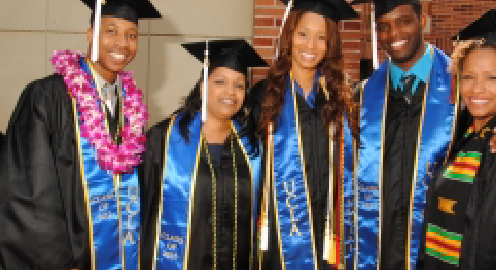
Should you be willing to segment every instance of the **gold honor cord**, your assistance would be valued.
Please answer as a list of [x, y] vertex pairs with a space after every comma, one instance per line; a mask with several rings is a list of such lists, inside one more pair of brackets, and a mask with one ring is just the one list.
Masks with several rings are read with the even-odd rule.
[[[211, 156], [208, 150], [208, 144], [205, 139], [203, 147], [205, 150], [207, 155], [207, 159], [209, 166], [212, 178], [212, 258], [213, 256], [212, 265], [212, 270], [216, 270], [217, 268], [217, 227], [217, 222], [216, 218], [217, 212], [217, 198], [216, 185], [217, 187], [215, 172], [213, 167], [212, 160]], [[230, 137], [231, 145], [231, 153], [233, 157], [234, 186], [234, 216], [233, 249], [233, 270], [237, 270], [237, 240], [238, 228], [237, 224], [238, 210], [238, 182], [237, 173], [236, 158], [234, 144], [234, 138]]]
[[[430, 74], [431, 70], [428, 75], [422, 103], [422, 107], [421, 116], [419, 120], [418, 127], [418, 135], [415, 153], [414, 166], [411, 189], [409, 206], [408, 215], [408, 224], [406, 236], [405, 261], [405, 270], [410, 270], [410, 255], [412, 223], [413, 207], [415, 190], [417, 182], [418, 172], [418, 164], [419, 154], [421, 150], [423, 124], [425, 116], [427, 97], [429, 93], [430, 79]], [[434, 57], [434, 49], [430, 46], [430, 55], [432, 61]]]
[[89, 227], [88, 225], [89, 231], [89, 244], [90, 252], [91, 270], [97, 270], [96, 263], [96, 256], [93, 243], [93, 224], [92, 211], [91, 206], [89, 202], [89, 191], [87, 182], [85, 181], [84, 166], [84, 161], [81, 149], [80, 131], [77, 108], [76, 104], [75, 97], [71, 97], [72, 101], [72, 105], [74, 118], [74, 123], [76, 134], [76, 138], [78, 150], [79, 163], [81, 179], [81, 184], [83, 189], [86, 212], [88, 219]]
[[[359, 178], [360, 156], [360, 149], [359, 151], [360, 139], [353, 138], [353, 169], [354, 203], [354, 213], [353, 217], [354, 229], [354, 243], [355, 249], [353, 270], [357, 270], [358, 266], [358, 259], [359, 243], [358, 239], [359, 233], [359, 221], [358, 217], [359, 211]], [[360, 93], [360, 103], [359, 111], [363, 105], [364, 87], [368, 80], [366, 80], [361, 83], [360, 89], [359, 87]], [[357, 123], [360, 128], [360, 112], [357, 116], [358, 123]]]
[[[344, 245], [344, 194], [343, 189], [338, 187], [338, 195], [340, 202], [339, 206], [340, 208], [339, 217], [334, 215], [334, 183], [338, 184], [342, 183], [344, 170], [344, 128], [341, 128], [341, 137], [335, 138], [336, 132], [335, 124], [331, 124], [328, 131], [329, 153], [328, 152], [329, 166], [329, 176], [328, 203], [327, 207], [328, 211], [325, 216], [326, 220], [324, 236], [323, 251], [323, 259], [330, 264], [334, 265], [339, 269], [344, 269], [344, 253], [342, 252]], [[339, 154], [338, 175], [335, 175], [334, 171], [335, 159], [334, 161], [335, 143], [336, 139], [340, 141], [339, 148]], [[327, 100], [329, 100], [329, 95], [324, 75], [319, 78], [320, 86]], [[334, 226], [340, 226], [339, 236], [340, 244], [338, 249], [337, 242], [334, 231]], [[341, 120], [344, 127], [344, 115]], [[338, 222], [334, 221], [337, 217]]]
[[[89, 234], [91, 265], [92, 269], [95, 270], [97, 269], [96, 264], [96, 255], [93, 242], [93, 223], [91, 207], [89, 203], [89, 192], [87, 182], [85, 181], [84, 170], [84, 161], [81, 151], [79, 119], [75, 98], [72, 96], [72, 100], [74, 119], [78, 148], [80, 168], [81, 179], [84, 192], [84, 196], [85, 200], [86, 210], [89, 222]], [[101, 90], [101, 86], [99, 80], [97, 79], [96, 72], [91, 62], [87, 62], [92, 73], [93, 79], [96, 85], [97, 92], [101, 100], [103, 101]], [[119, 235], [121, 235], [122, 221], [120, 210], [120, 205], [119, 196], [117, 196], [118, 211], [119, 225]], [[113, 184], [117, 195], [119, 191], [119, 175], [113, 175]], [[109, 128], [108, 119], [105, 114], [105, 123], [106, 131], [109, 132]], [[123, 267], [125, 270], [125, 260], [124, 255], [122, 252], [123, 248], [121, 252]], [[100, 101], [100, 105], [102, 112], [106, 112], [104, 106]]]
[[272, 190], [272, 195], [274, 211], [274, 215], [276, 231], [277, 235], [280, 263], [282, 270], [286, 270], [286, 265], [282, 248], [281, 229], [279, 225], [278, 207], [277, 194], [277, 190], [275, 187], [274, 166], [274, 158], [273, 154], [274, 152], [273, 129], [273, 123], [271, 123], [269, 132], [269, 143], [268, 147], [270, 150], [270, 155], [272, 155], [268, 157], [268, 163], [270, 159], [270, 165], [268, 165], [270, 168], [270, 178]]
[[[163, 171], [163, 175], [161, 179], [160, 194], [159, 210], [156, 218], [155, 239], [153, 255], [152, 260], [152, 270], [156, 270], [156, 264], [159, 248], [159, 239], [161, 232], [161, 223], [163, 212], [163, 184], [164, 186], [163, 180], [166, 176], [167, 160], [167, 148], [169, 144], [172, 127], [175, 119], [175, 115], [171, 117], [171, 118], [167, 133], [164, 137], [164, 150]], [[201, 147], [203, 143], [203, 136], [201, 136], [197, 151], [196, 159], [193, 172], [191, 178], [191, 182], [190, 197], [188, 202], [188, 206], [187, 235], [186, 251], [182, 258], [183, 262], [183, 270], [188, 270], [188, 262], [190, 246], [191, 236], [191, 222], [192, 214], [194, 211], [194, 207], [193, 202], [195, 201], [196, 187], [196, 182], [198, 170], [198, 166], [201, 152]]]
[[[154, 247], [152, 261], [151, 263], [152, 265], [151, 269], [154, 270], [156, 268], [157, 254], [159, 250], [159, 239], [161, 228], [160, 230], [161, 223], [161, 219], [163, 212], [163, 199], [160, 199], [159, 204], [159, 209], [158, 214], [155, 221], [155, 231]], [[167, 174], [167, 150], [169, 143], [172, 127], [175, 122], [175, 115], [173, 115], [170, 120], [170, 123], [167, 129], [166, 137], [165, 135], [164, 140], [164, 146], [163, 157], [164, 159], [162, 176], [160, 182], [160, 193], [159, 191], [160, 197], [158, 198], [163, 198], [163, 186], [165, 183], [163, 182]]]
[[315, 238], [313, 222], [312, 218], [311, 195], [311, 191], [309, 190], [307, 178], [306, 165], [303, 148], [303, 143], [302, 139], [299, 125], [298, 108], [296, 93], [294, 88], [295, 82], [293, 78], [293, 74], [290, 70], [290, 81], [292, 85], [292, 94], [294, 102], [294, 106], [295, 128], [298, 135], [298, 150], [301, 161], [303, 172], [303, 176], [304, 186], [307, 192], [307, 197], [308, 215], [311, 231], [311, 239], [312, 251], [315, 264], [315, 270], [319, 270], [315, 246]]
[[[414, 173], [412, 178], [412, 182], [409, 206], [408, 219], [408, 225], [406, 237], [407, 238], [405, 252], [406, 250], [405, 259], [406, 265], [405, 269], [410, 270], [410, 247], [412, 224], [413, 204], [415, 189], [417, 182], [418, 161], [418, 157], [421, 149], [421, 146], [423, 122], [425, 115], [426, 105], [427, 89], [425, 90], [423, 99], [422, 104], [422, 108], [421, 117], [419, 123], [419, 127], [417, 143], [415, 154], [414, 169]], [[428, 86], [425, 87], [428, 88]]]
[[[106, 130], [110, 135], [109, 122], [106, 112], [105, 114], [106, 110], [103, 100], [103, 96], [101, 91], [102, 87], [100, 80], [98, 80], [97, 74], [91, 62], [87, 62], [92, 73], [93, 80], [96, 84], [96, 88], [100, 99], [100, 110], [104, 113], [105, 117], [105, 126]], [[119, 239], [122, 239], [122, 212], [120, 198], [119, 194], [120, 188], [120, 184], [121, 176], [119, 175], [113, 174], [112, 179], [113, 177], [114, 190], [117, 195], [117, 211], [118, 221]], [[118, 102], [117, 106], [120, 107], [121, 113], [119, 115], [119, 122], [117, 131], [113, 138], [117, 144], [117, 139], [121, 132], [122, 126], [122, 122], [124, 110], [123, 106], [119, 105], [123, 102]], [[123, 270], [125, 270], [125, 249], [123, 245], [120, 249]], [[117, 91], [119, 92], [119, 98], [122, 99], [121, 91]]]
[[266, 169], [265, 182], [262, 191], [261, 218], [260, 227], [260, 249], [261, 251], [259, 255], [259, 269], [262, 269], [263, 251], [268, 251], [269, 233], [269, 224], [268, 220], [270, 200], [271, 187], [272, 171], [272, 153], [273, 149], [272, 142], [272, 137], [273, 123], [270, 123], [268, 128], [266, 154]]
[[[254, 211], [256, 211], [253, 207], [254, 196], [253, 183], [254, 182], [253, 175], [253, 169], [250, 163], [250, 160], [249, 155], [243, 144], [243, 143], [235, 127], [234, 128], [234, 123], [232, 123], [231, 127], [241, 149], [245, 158], [246, 164], [248, 164], [249, 169], [250, 181], [250, 212], [251, 220], [250, 230], [251, 234], [250, 235], [250, 239], [254, 239], [255, 235], [254, 234], [253, 215]], [[250, 255], [249, 270], [253, 269], [253, 241], [250, 241]], [[234, 154], [234, 149], [233, 152]]]

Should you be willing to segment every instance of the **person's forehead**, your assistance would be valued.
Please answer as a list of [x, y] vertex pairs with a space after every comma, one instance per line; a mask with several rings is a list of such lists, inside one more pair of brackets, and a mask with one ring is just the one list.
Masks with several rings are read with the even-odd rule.
[[131, 29], [136, 29], [138, 28], [138, 24], [128, 20], [120, 18], [115, 17], [111, 15], [103, 15], [101, 19], [102, 26], [103, 25], [112, 25], [124, 27]]
[[416, 14], [411, 4], [403, 4], [405, 5], [400, 5], [391, 11], [378, 18], [377, 19], [378, 22], [383, 22], [388, 21], [395, 20], [402, 17], [408, 17], [415, 16]]

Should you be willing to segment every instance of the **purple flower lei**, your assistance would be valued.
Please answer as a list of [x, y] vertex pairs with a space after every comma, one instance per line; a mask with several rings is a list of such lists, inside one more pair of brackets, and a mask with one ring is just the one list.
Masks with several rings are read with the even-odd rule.
[[79, 116], [80, 131], [82, 136], [88, 139], [90, 143], [96, 150], [98, 163], [103, 170], [111, 170], [114, 174], [131, 173], [136, 166], [140, 164], [141, 160], [140, 154], [145, 150], [146, 135], [144, 131], [146, 123], [149, 117], [145, 106], [142, 101], [142, 93], [141, 89], [137, 88], [133, 76], [133, 72], [127, 72], [123, 71], [118, 74], [122, 81], [123, 86], [126, 91], [125, 98], [123, 104], [127, 121], [122, 129], [122, 142], [119, 146], [112, 138], [105, 126], [105, 114], [99, 105], [101, 100], [97, 90], [94, 86], [93, 77], [80, 68], [79, 61], [84, 57], [78, 52], [74, 52], [67, 50], [56, 51], [51, 60], [57, 74], [62, 75], [68, 88], [68, 92], [71, 98], [75, 99]]

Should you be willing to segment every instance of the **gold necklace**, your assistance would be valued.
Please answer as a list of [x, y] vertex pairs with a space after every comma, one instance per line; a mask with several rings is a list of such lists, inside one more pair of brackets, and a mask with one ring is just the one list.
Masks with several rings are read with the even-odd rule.
[[[212, 242], [212, 254], [213, 258], [212, 263], [213, 263], [212, 270], [216, 270], [217, 261], [216, 250], [217, 245], [216, 238], [216, 214], [217, 210], [216, 199], [217, 196], [216, 191], [216, 178], [214, 169], [212, 163], [212, 159], [210, 154], [208, 150], [208, 144], [205, 139], [204, 142], [205, 142], [203, 146], [205, 149], [207, 155], [207, 159], [209, 166], [212, 178], [212, 233], [213, 237]], [[236, 268], [237, 248], [237, 231], [238, 223], [237, 225], [238, 205], [238, 186], [237, 173], [236, 158], [233, 139], [231, 136], [231, 153], [233, 157], [234, 183], [234, 221], [233, 244], [233, 270], [237, 269]]]

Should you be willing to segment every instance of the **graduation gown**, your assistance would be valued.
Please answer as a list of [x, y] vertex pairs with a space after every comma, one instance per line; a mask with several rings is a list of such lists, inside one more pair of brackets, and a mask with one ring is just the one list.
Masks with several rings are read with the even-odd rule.
[[[142, 189], [146, 191], [142, 196], [143, 241], [141, 263], [141, 269], [161, 269], [158, 263], [153, 267], [153, 257], [155, 253], [155, 240], [158, 232], [156, 222], [159, 211], [160, 199], [160, 194], [164, 165], [165, 138], [171, 119], [166, 119], [150, 129], [147, 134], [147, 145], [143, 163], [139, 171]], [[213, 259], [212, 212], [212, 175], [207, 154], [204, 148], [202, 148], [197, 170], [197, 174], [191, 219], [187, 226], [190, 234], [189, 249], [189, 257], [186, 257], [188, 268], [202, 270], [212, 269]], [[216, 239], [217, 270], [233, 269], [234, 243], [234, 223], [235, 219], [234, 196], [234, 179], [233, 156], [231, 150], [231, 140], [235, 137], [232, 133], [226, 140], [222, 149], [219, 162], [211, 159], [216, 179]], [[242, 149], [235, 140], [234, 145], [238, 185], [237, 204], [237, 244], [236, 269], [257, 269], [256, 258], [256, 233], [252, 234], [253, 213], [251, 208], [252, 200], [260, 200], [260, 193], [250, 194], [252, 182], [248, 164]], [[163, 209], [164, 214], [168, 211], [168, 206], [164, 202]], [[164, 255], [159, 253], [157, 257]], [[181, 262], [184, 258], [178, 258]]]
[[[458, 104], [451, 101], [451, 75], [446, 71], [450, 59], [433, 46], [432, 56], [433, 62], [427, 84], [421, 81], [414, 95], [396, 91], [391, 88], [392, 83], [389, 78], [389, 62], [384, 63], [368, 80], [361, 94], [362, 98], [360, 136], [359, 163], [354, 165], [358, 174], [357, 185], [360, 196], [356, 203], [359, 221], [353, 225], [359, 227], [354, 240], [359, 242], [352, 248], [358, 247], [358, 256], [352, 262], [358, 265], [358, 269], [376, 269], [379, 262], [382, 270], [398, 270], [405, 269], [408, 262], [411, 270], [415, 269], [417, 258], [422, 255], [419, 250], [422, 228], [421, 216], [425, 206], [425, 191], [430, 181], [429, 172], [441, 165], [448, 149], [448, 145], [454, 134], [453, 125]], [[384, 129], [381, 128], [384, 119]]]
[[0, 176], [0, 229], [0, 269], [74, 269], [91, 270], [89, 226], [81, 180], [79, 154], [75, 130], [72, 103], [62, 76], [54, 74], [32, 82], [25, 88], [11, 117], [1, 153]]
[[59, 75], [52, 75], [30, 83], [23, 92], [10, 121], [7, 131], [2, 156], [0, 189], [2, 194], [0, 207], [0, 269], [90, 269], [90, 255], [88, 225], [80, 173], [78, 152], [73, 118], [72, 107], [63, 78]]
[[418, 139], [419, 125], [422, 109], [422, 102], [425, 89], [425, 83], [420, 83], [414, 95], [406, 95], [402, 92], [390, 91], [389, 94], [385, 136], [384, 195], [384, 208], [383, 231], [388, 233], [382, 234], [382, 241], [383, 251], [381, 255], [382, 265], [383, 269], [403, 269], [405, 266], [404, 259], [406, 238], [407, 216], [410, 200], [411, 181], [414, 171], [416, 144]]
[[[299, 129], [303, 146], [303, 150], [306, 167], [307, 183], [311, 201], [311, 217], [313, 228], [312, 232], [313, 238], [312, 245], [316, 248], [312, 253], [316, 259], [318, 265], [318, 269], [332, 269], [332, 265], [323, 259], [323, 249], [325, 225], [327, 210], [329, 183], [329, 144], [328, 127], [324, 125], [321, 113], [321, 107], [325, 97], [322, 89], [315, 92], [316, 108], [310, 107], [304, 97], [296, 93], [298, 115]], [[284, 259], [281, 258], [281, 250], [280, 239], [281, 224], [277, 225], [274, 203], [273, 193], [271, 192], [268, 217], [269, 221], [269, 233], [268, 250], [263, 253], [263, 269], [269, 269], [273, 270], [282, 269], [289, 269], [288, 266], [294, 260], [297, 264], [301, 263], [302, 258], [288, 258], [288, 254], [283, 254]], [[265, 90], [265, 80], [257, 84], [257, 89], [253, 90], [258, 92], [261, 98], [259, 104], [263, 104], [263, 98]], [[273, 181], [289, 181], [292, 179], [283, 179], [277, 176]], [[335, 164], [338, 164], [339, 158], [336, 150], [335, 159]], [[274, 156], [274, 162], [278, 163], [278, 158]], [[279, 190], [278, 193], [284, 193], [284, 190]], [[291, 266], [294, 267], [304, 267], [302, 266]], [[277, 188], [272, 185], [272, 189]]]
[[435, 181], [431, 186], [428, 192], [426, 214], [426, 224], [424, 228], [423, 246], [424, 260], [421, 269], [475, 269], [480, 270], [493, 269], [496, 262], [496, 234], [493, 230], [496, 226], [496, 183], [493, 179], [496, 172], [496, 159], [494, 154], [490, 153], [489, 143], [493, 135], [492, 131], [496, 126], [496, 118], [492, 118], [484, 128], [465, 137], [461, 137], [455, 141], [452, 154], [449, 163], [437, 173]]

